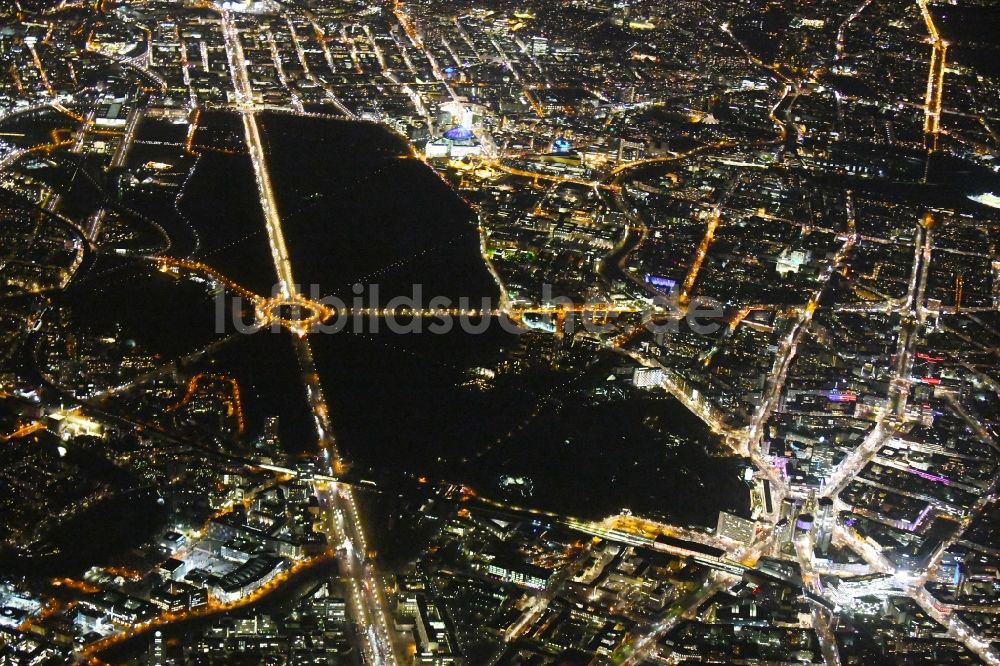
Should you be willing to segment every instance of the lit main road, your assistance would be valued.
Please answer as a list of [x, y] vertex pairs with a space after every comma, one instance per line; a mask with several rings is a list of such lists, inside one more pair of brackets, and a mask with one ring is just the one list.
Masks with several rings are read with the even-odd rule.
[[893, 435], [906, 409], [909, 393], [909, 376], [920, 325], [926, 313], [923, 303], [923, 295], [927, 281], [931, 242], [929, 217], [925, 219], [917, 226], [914, 245], [914, 256], [908, 290], [901, 307], [903, 320], [899, 326], [894, 368], [885, 405], [880, 411], [875, 426], [866, 436], [862, 443], [846, 456], [829, 479], [823, 490], [823, 496], [834, 497], [866, 466], [869, 461]]
[[[316, 491], [325, 511], [324, 527], [331, 547], [335, 548], [340, 571], [348, 587], [348, 599], [358, 632], [361, 653], [366, 664], [374, 666], [391, 666], [397, 663], [392, 642], [380, 579], [373, 564], [367, 559], [368, 549], [351, 488], [344, 486], [331, 487], [322, 481], [316, 485]], [[222, 24], [237, 102], [243, 121], [247, 148], [252, 162], [273, 260], [282, 295], [289, 299], [299, 298], [284, 238], [278, 209], [267, 167], [265, 152], [254, 112], [255, 107], [245, 61], [232, 14], [226, 10], [222, 15]], [[339, 458], [329, 422], [329, 414], [308, 340], [302, 335], [291, 336], [328, 472], [332, 476], [340, 471]]]
[[658, 641], [700, 607], [714, 595], [733, 586], [740, 578], [730, 574], [716, 571], [711, 573], [699, 589], [693, 592], [683, 601], [672, 607], [665, 617], [656, 622], [643, 636], [625, 647], [625, 658], [620, 663], [624, 666], [638, 666], [646, 661], [657, 648]]
[[255, 108], [252, 89], [242, 48], [231, 12], [225, 11], [223, 15], [222, 27], [238, 106], [241, 111], [246, 143], [253, 168], [273, 259], [282, 295], [290, 297], [296, 289], [276, 201], [266, 163], [265, 151], [258, 124], [253, 112]]
[[843, 245], [819, 276], [820, 286], [806, 304], [790, 332], [780, 340], [765, 395], [747, 430], [745, 449], [753, 455], [757, 452], [764, 426], [779, 401], [789, 368], [796, 353], [798, 344], [808, 329], [814, 313], [822, 296], [825, 291], [834, 272], [839, 269], [850, 253], [856, 240], [851, 204], [848, 200], [848, 235]]
[[[831, 627], [831, 613], [815, 601], [811, 601], [811, 610], [812, 624], [817, 636], [826, 666], [840, 666], [841, 662]], [[796, 539], [794, 545], [796, 557], [799, 564], [803, 583], [816, 597], [821, 597], [824, 593], [822, 584], [818, 574], [814, 569], [812, 554], [814, 546], [813, 540], [807, 535]]]
[[930, 36], [932, 48], [924, 106], [925, 113], [924, 131], [928, 150], [937, 150], [944, 88], [944, 79], [947, 61], [948, 42], [942, 39], [928, 6], [927, 0], [916, 0]]
[[296, 287], [286, 246], [268, 171], [266, 165], [264, 151], [257, 122], [253, 113], [246, 112], [242, 114], [246, 139], [257, 183], [272, 255], [282, 295], [288, 298], [296, 294]]
[[331, 545], [335, 550], [340, 572], [345, 582], [348, 599], [353, 611], [361, 650], [365, 663], [375, 666], [386, 666], [397, 663], [387, 619], [386, 605], [381, 580], [367, 554], [367, 549], [352, 492], [349, 486], [335, 483], [319, 482], [314, 486], [324, 515], [322, 523]]
[[855, 21], [860, 15], [874, 0], [863, 0], [865, 1], [849, 15], [839, 27], [836, 39], [836, 60], [842, 60], [846, 54], [846, 35], [851, 23]]

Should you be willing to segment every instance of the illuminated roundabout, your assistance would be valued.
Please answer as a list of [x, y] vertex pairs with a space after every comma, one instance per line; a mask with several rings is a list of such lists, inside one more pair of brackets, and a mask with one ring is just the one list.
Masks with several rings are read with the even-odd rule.
[[257, 299], [255, 306], [257, 323], [262, 326], [280, 325], [301, 337], [307, 334], [316, 326], [331, 318], [336, 314], [335, 310], [321, 303], [311, 300], [300, 294], [294, 294], [289, 296], [280, 296], [268, 299]]
[[182, 271], [198, 273], [226, 287], [230, 292], [251, 302], [254, 306], [255, 323], [262, 328], [277, 325], [285, 328], [300, 337], [305, 336], [315, 327], [338, 314], [336, 310], [322, 303], [311, 300], [300, 294], [284, 295], [265, 298], [245, 288], [219, 272], [210, 265], [197, 261], [172, 257], [161, 256], [151, 258], [159, 271], [176, 273]]

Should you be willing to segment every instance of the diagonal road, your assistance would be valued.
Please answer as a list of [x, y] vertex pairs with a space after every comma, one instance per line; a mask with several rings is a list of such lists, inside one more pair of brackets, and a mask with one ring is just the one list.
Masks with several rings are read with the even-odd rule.
[[[315, 489], [324, 512], [323, 524], [330, 544], [335, 548], [340, 572], [347, 584], [348, 597], [360, 644], [360, 651], [365, 663], [374, 666], [392, 666], [397, 663], [387, 615], [381, 579], [372, 561], [368, 560], [368, 547], [352, 490], [348, 485], [317, 482]], [[299, 295], [286, 245], [258, 124], [255, 117], [255, 105], [242, 49], [232, 13], [223, 10], [222, 24], [237, 103], [244, 125], [246, 145], [252, 162], [273, 260], [282, 296], [288, 298]], [[290, 336], [296, 354], [328, 473], [334, 476], [340, 467], [336, 444], [331, 432], [329, 414], [308, 340], [301, 336]]]

